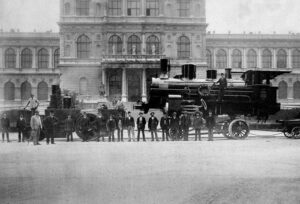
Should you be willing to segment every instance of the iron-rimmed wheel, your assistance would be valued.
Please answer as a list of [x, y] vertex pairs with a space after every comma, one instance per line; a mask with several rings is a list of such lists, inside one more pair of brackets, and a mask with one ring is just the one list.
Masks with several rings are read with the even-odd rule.
[[250, 131], [249, 127], [246, 121], [239, 119], [234, 119], [230, 124], [228, 129], [230, 134], [233, 139], [243, 139], [247, 138]]
[[228, 127], [229, 129], [229, 123], [228, 122], [224, 122], [221, 126], [221, 131], [224, 137], [228, 139], [233, 139], [230, 134], [229, 131]]
[[293, 138], [298, 139], [300, 139], [300, 127], [294, 127], [291, 132], [293, 136]]
[[294, 137], [292, 133], [293, 132], [290, 132], [286, 129], [284, 129], [283, 132], [285, 137], [289, 138], [293, 138]]
[[[96, 140], [97, 138], [97, 136], [96, 136], [92, 125], [91, 125], [96, 118], [96, 115], [88, 113], [87, 112], [87, 116], [89, 119], [90, 123], [90, 127], [88, 129], [87, 138], [88, 142], [90, 140]], [[76, 125], [74, 126], [76, 126], [75, 130], [77, 135], [78, 135], [79, 138], [83, 139], [84, 136], [81, 130], [80, 124], [83, 117], [80, 113], [79, 115], [77, 115], [76, 121]]]

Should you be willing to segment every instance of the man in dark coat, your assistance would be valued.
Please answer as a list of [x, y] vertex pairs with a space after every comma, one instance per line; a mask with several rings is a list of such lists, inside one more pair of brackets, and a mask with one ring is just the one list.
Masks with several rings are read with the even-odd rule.
[[110, 115], [109, 120], [107, 122], [107, 128], [109, 136], [109, 142], [113, 141], [114, 143], [115, 139], [114, 134], [116, 127], [116, 121], [114, 120], [112, 115]]
[[170, 119], [170, 131], [172, 134], [176, 134], [174, 135], [170, 135], [174, 138], [171, 139], [176, 140], [177, 140], [177, 137], [179, 133], [179, 118], [177, 117], [177, 113], [175, 112], [173, 112], [172, 117]]
[[184, 141], [188, 141], [189, 133], [189, 128], [191, 124], [190, 119], [190, 118], [187, 113], [188, 112], [184, 112], [183, 116], [180, 119], [181, 126], [182, 130], [182, 134], [183, 134]]
[[123, 131], [125, 124], [124, 119], [120, 113], [119, 115], [116, 119], [116, 125], [118, 137], [118, 142], [122, 141], [123, 143]]
[[201, 141], [201, 129], [205, 121], [204, 120], [202, 116], [202, 113], [198, 112], [197, 111], [193, 124], [195, 131], [195, 141], [197, 141], [199, 137], [199, 141]]
[[72, 120], [71, 115], [68, 115], [67, 119], [64, 122], [64, 128], [67, 140], [67, 142], [72, 141], [73, 141], [73, 133], [75, 130], [75, 125], [73, 119]]
[[218, 101], [223, 101], [224, 94], [225, 90], [227, 87], [227, 78], [226, 80], [225, 76], [223, 72], [221, 75], [221, 78], [215, 83], [219, 84], [219, 92]]
[[86, 113], [84, 111], [83, 116], [83, 117], [80, 121], [80, 128], [82, 135], [82, 142], [87, 142], [88, 138], [89, 131], [90, 125], [90, 123], [89, 118], [88, 118]]
[[155, 115], [154, 112], [151, 112], [150, 116], [151, 114], [151, 116], [148, 121], [148, 127], [151, 133], [151, 138], [153, 142], [154, 140], [154, 135], [155, 133], [155, 137], [156, 141], [159, 141], [157, 133], [157, 129], [158, 123], [159, 123], [157, 118], [153, 115]]
[[48, 145], [49, 143], [50, 138], [51, 140], [51, 144], [55, 144], [54, 141], [54, 139], [55, 129], [58, 124], [58, 120], [55, 116], [54, 118], [54, 112], [52, 111], [50, 111], [50, 116], [46, 117], [43, 122], [43, 126], [45, 130], [46, 137], [46, 141]]
[[104, 136], [106, 133], [107, 127], [106, 129], [106, 124], [107, 122], [103, 116], [101, 112], [99, 112], [97, 117], [93, 124], [98, 135], [98, 140], [99, 142], [99, 138], [102, 137], [102, 141], [104, 142], [105, 141]]
[[1, 117], [1, 122], [2, 138], [2, 142], [4, 142], [4, 136], [6, 133], [7, 141], [8, 142], [10, 142], [9, 137], [9, 135], [10, 121], [7, 117], [7, 115], [8, 114], [4, 113], [2, 119]]
[[169, 127], [170, 125], [168, 115], [167, 113], [164, 113], [164, 115], [161, 119], [160, 122], [160, 126], [162, 130], [162, 141], [165, 141], [165, 137], [167, 142], [169, 139], [168, 140], [169, 134]]
[[142, 132], [143, 137], [143, 141], [146, 141], [145, 136], [144, 129], [145, 131], [146, 120], [143, 116], [143, 113], [141, 112], [140, 111], [139, 116], [137, 119], [137, 124], [138, 132], [137, 141], [141, 140], [140, 139], [140, 132]]
[[212, 114], [212, 111], [209, 111], [209, 115], [206, 119], [206, 126], [208, 129], [208, 141], [213, 141], [213, 131], [216, 121], [215, 123], [215, 118]]
[[131, 116], [131, 112], [128, 112], [128, 115], [125, 119], [125, 128], [127, 129], [128, 133], [128, 140], [130, 143], [132, 139], [135, 143], [135, 136], [134, 132], [135, 124], [134, 118]]
[[17, 126], [18, 134], [18, 142], [25, 142], [25, 134], [26, 126], [26, 122], [22, 114], [21, 114], [19, 119], [17, 121], [16, 128]]

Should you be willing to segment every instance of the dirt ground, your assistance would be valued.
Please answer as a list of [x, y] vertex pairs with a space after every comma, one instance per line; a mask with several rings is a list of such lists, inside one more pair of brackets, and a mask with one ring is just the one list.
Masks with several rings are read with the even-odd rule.
[[242, 204], [258, 203], [271, 204], [300, 203], [300, 140], [289, 140], [279, 134], [274, 135], [269, 133], [259, 133], [241, 141], [217, 138], [212, 143], [205, 140], [198, 142], [169, 142], [111, 143], [93, 142], [83, 143], [78, 140], [72, 143], [67, 143], [61, 139], [57, 140], [55, 145], [46, 145], [44, 140], [40, 146], [24, 143], [0, 143], [0, 204], [6, 204], [49, 204], [54, 204], [117, 203], [133, 204], [138, 203], [165, 204], [163, 203], [193, 204], [212, 203], [231, 204], [235, 203]]

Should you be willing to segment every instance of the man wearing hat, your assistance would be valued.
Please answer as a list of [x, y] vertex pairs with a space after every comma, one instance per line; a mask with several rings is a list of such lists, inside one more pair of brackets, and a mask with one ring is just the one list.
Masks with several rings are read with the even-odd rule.
[[42, 122], [38, 111], [35, 111], [35, 115], [32, 116], [30, 122], [30, 124], [32, 131], [33, 144], [36, 145], [40, 145], [39, 141], [40, 133], [40, 132], [42, 128]]
[[54, 116], [54, 111], [51, 110], [50, 113], [50, 115], [45, 118], [43, 122], [44, 130], [45, 128], [46, 140], [47, 144], [49, 144], [51, 138], [51, 144], [55, 144], [54, 141], [54, 139], [55, 129], [58, 123], [58, 119], [55, 117]]
[[125, 127], [127, 128], [128, 134], [128, 141], [131, 142], [131, 140], [135, 141], [135, 137], [134, 133], [135, 123], [134, 119], [131, 115], [131, 112], [129, 112], [128, 111], [127, 116], [125, 119]]
[[176, 135], [170, 135], [174, 138], [171, 139], [176, 140], [177, 140], [177, 137], [179, 133], [179, 118], [177, 117], [177, 113], [175, 112], [174, 111], [170, 120], [170, 134], [173, 133]]
[[167, 142], [169, 139], [169, 130], [170, 126], [169, 128], [170, 125], [169, 118], [167, 113], [164, 113], [164, 115], [161, 119], [160, 121], [160, 125], [162, 132], [162, 141], [165, 141], [165, 137]]
[[97, 141], [99, 142], [100, 138], [102, 138], [103, 143], [104, 141], [104, 135], [105, 135], [107, 131], [106, 131], [107, 129], [106, 124], [107, 122], [103, 116], [101, 112], [100, 113], [99, 111], [98, 116], [93, 123], [94, 128], [98, 135], [98, 137]]
[[219, 84], [219, 92], [218, 101], [223, 101], [224, 94], [225, 90], [227, 87], [227, 80], [224, 74], [225, 73], [221, 73], [221, 78], [215, 83], [218, 84]]
[[148, 127], [151, 133], [151, 137], [153, 142], [154, 140], [154, 135], [155, 133], [155, 137], [156, 141], [159, 141], [157, 133], [158, 120], [154, 115], [156, 114], [153, 112], [151, 112], [150, 116], [151, 114], [151, 116], [148, 121]]
[[9, 137], [9, 135], [10, 121], [7, 117], [7, 115], [8, 114], [4, 113], [2, 119], [1, 117], [1, 122], [2, 138], [2, 142], [4, 142], [4, 137], [6, 133], [7, 142], [10, 142]]
[[187, 113], [188, 112], [183, 112], [183, 116], [180, 118], [180, 122], [182, 130], [183, 137], [184, 141], [188, 141], [189, 133], [189, 129], [191, 122], [190, 123], [190, 118]]
[[83, 117], [80, 121], [80, 128], [82, 135], [82, 142], [86, 142], [88, 141], [89, 133], [90, 122], [88, 117], [87, 116], [87, 115], [84, 111], [83, 116]]
[[145, 136], [144, 129], [145, 131], [146, 120], [143, 116], [143, 113], [141, 112], [140, 111], [139, 116], [137, 119], [137, 124], [138, 132], [137, 141], [141, 140], [140, 139], [140, 132], [142, 132], [143, 137], [143, 141], [146, 141]]
[[199, 141], [201, 141], [201, 129], [205, 122], [205, 121], [202, 116], [203, 115], [202, 112], [196, 112], [194, 121], [193, 125], [195, 130], [195, 140], [196, 142], [199, 138]]
[[32, 115], [36, 114], [35, 113], [35, 112], [39, 106], [39, 101], [35, 98], [33, 94], [31, 94], [31, 96], [28, 101], [25, 107], [23, 108], [26, 109], [29, 105]]

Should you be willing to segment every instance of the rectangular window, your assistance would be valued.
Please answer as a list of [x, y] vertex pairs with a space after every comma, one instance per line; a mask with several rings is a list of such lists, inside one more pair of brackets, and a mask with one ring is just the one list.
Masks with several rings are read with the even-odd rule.
[[139, 16], [140, 14], [140, 0], [128, 0], [128, 16]]
[[113, 16], [121, 16], [122, 14], [122, 4], [121, 0], [109, 0], [108, 3], [108, 15]]
[[88, 0], [77, 0], [76, 3], [76, 14], [79, 16], [88, 16], [89, 14], [89, 5], [90, 1]]
[[159, 1], [157, 0], [147, 0], [146, 3], [146, 16], [158, 16], [159, 14]]
[[178, 11], [179, 17], [188, 17], [190, 14], [190, 0], [178, 0]]

